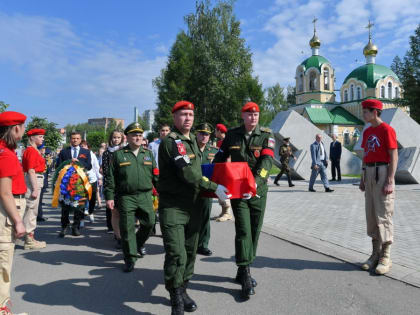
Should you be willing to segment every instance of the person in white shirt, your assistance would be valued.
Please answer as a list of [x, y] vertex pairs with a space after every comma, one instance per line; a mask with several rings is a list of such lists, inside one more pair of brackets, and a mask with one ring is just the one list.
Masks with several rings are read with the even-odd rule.
[[[100, 172], [100, 168], [98, 160], [95, 154], [90, 150], [92, 169], [87, 172], [88, 178], [90, 183], [92, 187], [92, 194], [88, 204], [88, 210], [86, 214], [85, 210], [85, 215], [87, 214], [89, 219], [92, 224], [94, 221], [94, 210], [96, 205], [97, 197], [97, 191], [98, 185], [102, 185], [102, 175]], [[81, 141], [81, 148], [89, 149], [89, 144], [85, 141]]]
[[326, 173], [326, 169], [328, 165], [328, 156], [323, 143], [321, 134], [316, 134], [316, 140], [310, 147], [311, 156], [312, 160], [312, 164], [311, 167], [312, 171], [309, 184], [309, 192], [315, 192], [314, 185], [316, 179], [319, 173], [321, 176], [321, 180], [323, 183], [326, 192], [332, 192], [335, 190], [330, 189], [328, 179]]
[[157, 167], [158, 165], [158, 154], [159, 146], [162, 140], [163, 139], [169, 134], [171, 130], [168, 124], [162, 124], [159, 130], [159, 135], [160, 135], [159, 139], [156, 140], [150, 143], [148, 148], [151, 150], [156, 162]]

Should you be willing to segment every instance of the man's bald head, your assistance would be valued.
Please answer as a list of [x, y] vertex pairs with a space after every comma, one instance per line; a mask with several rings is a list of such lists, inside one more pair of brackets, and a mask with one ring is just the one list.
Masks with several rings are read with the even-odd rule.
[[317, 142], [321, 142], [322, 137], [321, 134], [316, 134], [316, 137], [315, 138]]

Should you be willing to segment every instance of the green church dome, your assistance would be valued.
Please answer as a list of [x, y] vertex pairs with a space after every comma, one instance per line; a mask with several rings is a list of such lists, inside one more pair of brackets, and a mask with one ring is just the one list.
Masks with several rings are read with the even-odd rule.
[[312, 55], [312, 56], [308, 58], [301, 63], [302, 66], [304, 66], [304, 71], [306, 72], [309, 68], [314, 67], [321, 71], [321, 67], [322, 65], [327, 63], [330, 64], [330, 62], [325, 58], [321, 56], [317, 55]]
[[357, 68], [350, 73], [344, 80], [343, 85], [352, 78], [362, 81], [366, 84], [368, 88], [375, 88], [378, 80], [382, 79], [388, 76], [391, 76], [399, 81], [398, 76], [389, 68], [385, 66], [371, 63], [372, 64], [366, 64]]

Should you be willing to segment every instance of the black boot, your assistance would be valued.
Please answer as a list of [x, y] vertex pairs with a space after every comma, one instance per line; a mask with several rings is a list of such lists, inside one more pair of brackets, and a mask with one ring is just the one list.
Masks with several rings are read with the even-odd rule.
[[242, 288], [241, 293], [243, 298], [248, 299], [249, 299], [250, 296], [255, 294], [255, 291], [253, 287], [249, 270], [249, 266], [239, 266], [238, 268], [238, 272]]
[[181, 286], [180, 288], [176, 288], [172, 289], [169, 291], [170, 295], [171, 309], [171, 315], [184, 315], [184, 304], [182, 296], [183, 289]]
[[184, 305], [184, 310], [187, 312], [193, 312], [197, 310], [197, 305], [193, 299], [187, 294], [187, 290], [188, 282], [189, 281], [184, 282], [182, 296], [183, 301]]
[[[239, 270], [240, 270], [239, 267], [236, 275], [235, 282], [241, 284], [241, 280]], [[251, 282], [253, 287], [256, 287], [257, 285], [257, 283], [255, 279], [251, 276]]]
[[289, 187], [294, 187], [295, 186], [292, 182], [290, 174], [287, 174], [287, 176]]

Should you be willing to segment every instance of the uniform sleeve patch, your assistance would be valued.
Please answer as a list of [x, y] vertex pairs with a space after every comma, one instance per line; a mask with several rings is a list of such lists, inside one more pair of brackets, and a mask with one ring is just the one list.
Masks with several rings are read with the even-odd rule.
[[261, 168], [260, 175], [261, 177], [265, 178], [266, 177], [268, 173], [267, 170], [263, 168], [262, 170]]
[[275, 139], [270, 137], [268, 140], [268, 147], [273, 148], [275, 148]]

